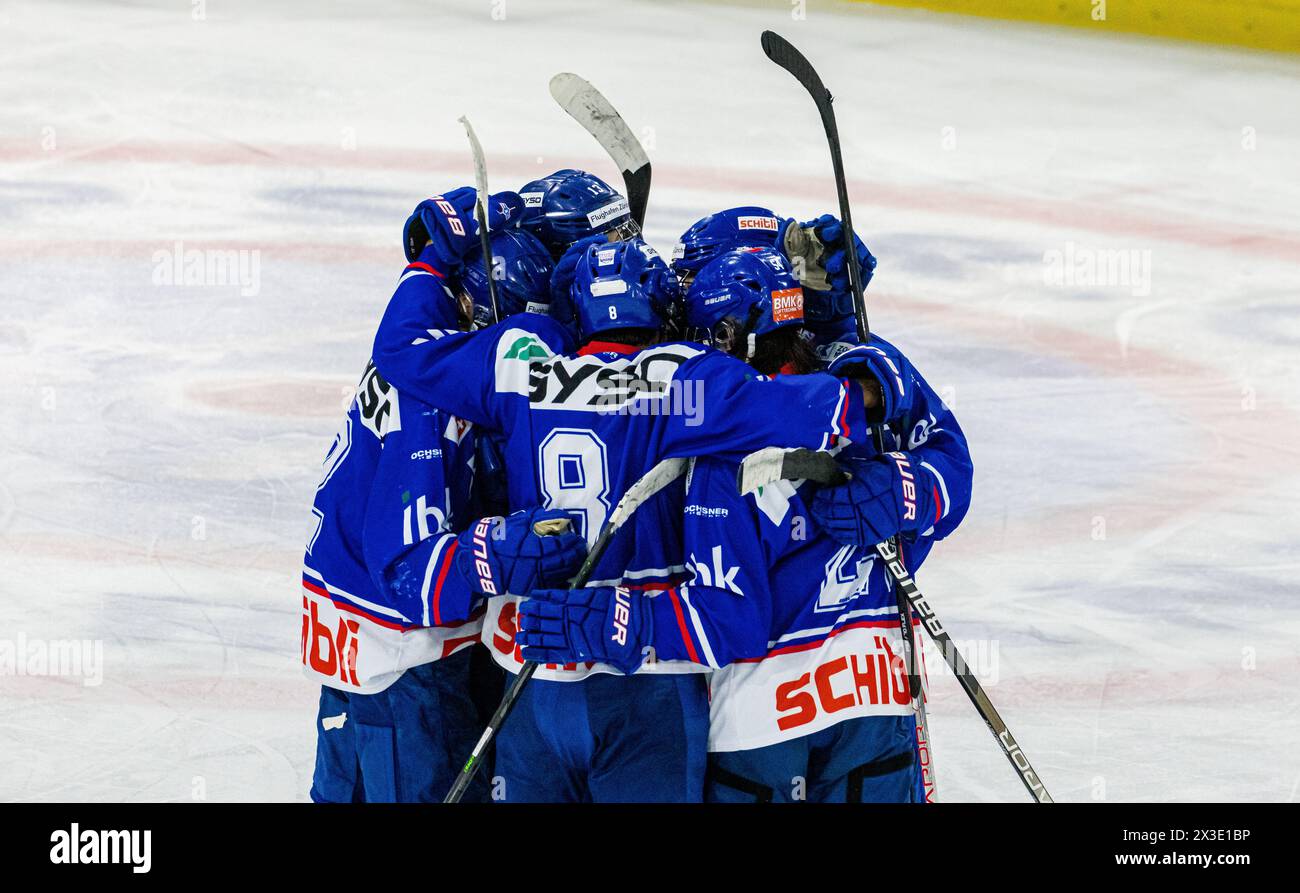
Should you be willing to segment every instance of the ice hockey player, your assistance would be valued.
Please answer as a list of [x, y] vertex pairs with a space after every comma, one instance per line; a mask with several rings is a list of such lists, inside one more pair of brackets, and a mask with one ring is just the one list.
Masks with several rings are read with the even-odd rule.
[[[301, 657], [307, 674], [321, 683], [317, 755], [311, 797], [318, 802], [389, 801], [440, 801], [483, 726], [473, 699], [472, 649], [479, 640], [485, 597], [494, 591], [481, 585], [484, 572], [514, 588], [542, 579], [565, 581], [579, 564], [586, 545], [573, 533], [542, 538], [531, 533], [534, 522], [560, 514], [537, 510], [480, 522], [473, 488], [476, 432], [470, 424], [391, 386], [369, 363], [325, 462], [313, 507], [314, 526], [304, 559]], [[464, 223], [474, 192], [461, 190], [422, 202], [406, 225], [409, 264], [397, 284], [396, 299], [419, 290], [436, 326], [464, 329], [486, 309], [469, 294], [481, 294], [482, 260], [461, 269], [463, 255], [480, 247], [471, 225], [460, 232], [421, 221], [450, 207]], [[544, 295], [551, 263], [535, 264], [536, 240], [504, 231], [493, 238], [493, 250], [501, 258], [499, 292], [506, 311], [522, 309], [534, 289]], [[450, 286], [457, 271], [469, 285], [458, 302]], [[470, 799], [486, 799], [485, 785], [470, 789]]]
[[604, 235], [609, 242], [619, 241], [639, 235], [639, 228], [631, 217], [627, 199], [595, 175], [577, 169], [564, 169], [524, 185], [519, 192], [525, 208], [520, 226], [534, 235], [546, 246], [557, 262], [574, 243], [594, 235]]
[[[853, 482], [846, 487], [824, 489], [784, 481], [747, 497], [737, 493], [737, 463], [713, 456], [695, 459], [688, 483], [684, 535], [691, 580], [659, 597], [621, 596], [611, 587], [536, 592], [521, 605], [518, 637], [525, 659], [544, 661], [600, 660], [632, 673], [650, 653], [659, 661], [687, 659], [713, 668], [707, 799], [715, 801], [905, 802], [922, 798], [914, 725], [900, 653], [898, 613], [889, 580], [873, 553], [873, 544], [900, 533], [909, 568], [920, 566], [933, 542], [954, 530], [969, 506], [971, 466], [965, 440], [951, 413], [895, 347], [874, 336], [869, 345], [842, 354], [834, 373], [853, 363], [868, 369], [884, 397], [875, 419], [887, 422], [895, 451], [883, 456], [851, 444]], [[687, 295], [686, 319], [692, 330], [768, 374], [807, 373], [816, 361], [799, 331], [801, 291], [784, 258], [771, 248], [728, 250], [700, 268]]]
[[[817, 345], [856, 341], [855, 318], [844, 253], [841, 243], [843, 230], [837, 218], [827, 214], [803, 223], [777, 215], [769, 209], [757, 206], [743, 206], [725, 210], [703, 217], [685, 231], [674, 249], [672, 265], [684, 290], [705, 264], [722, 253], [735, 248], [768, 247], [778, 249], [787, 259], [804, 290], [805, 332]], [[861, 241], [854, 237], [863, 289], [869, 284], [876, 266], [876, 259]]]
[[594, 243], [617, 242], [640, 235], [640, 228], [631, 215], [627, 199], [595, 175], [577, 169], [564, 169], [521, 187], [520, 194], [525, 208], [521, 226], [538, 237], [547, 247], [556, 263], [551, 285], [552, 300], [551, 315], [571, 329], [575, 321], [568, 297], [575, 269], [587, 246]]
[[[567, 331], [548, 317], [521, 315], [479, 332], [430, 331], [429, 312], [414, 294], [392, 301], [375, 340], [376, 366], [399, 388], [483, 426], [506, 433], [506, 469], [512, 507], [564, 507], [590, 540], [626, 489], [662, 458], [715, 452], [740, 455], [771, 444], [825, 449], [842, 438], [865, 440], [868, 390], [859, 383], [816, 374], [770, 381], [721, 351], [694, 344], [656, 343], [662, 304], [673, 295], [676, 282], [658, 255], [640, 239], [588, 245], [581, 259], [571, 294], [583, 347], [570, 353]], [[540, 670], [498, 739], [497, 796], [507, 800], [696, 800], [701, 798], [707, 711], [703, 681], [661, 663], [626, 680], [600, 664]], [[680, 544], [657, 536], [616, 536], [593, 579], [660, 587], [670, 582]], [[491, 602], [483, 636], [508, 670], [521, 666], [514, 638], [516, 605]]]

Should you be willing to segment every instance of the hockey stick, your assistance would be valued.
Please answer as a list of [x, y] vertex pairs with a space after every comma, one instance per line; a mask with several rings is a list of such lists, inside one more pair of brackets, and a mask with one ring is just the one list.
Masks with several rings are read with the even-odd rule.
[[[905, 567], [896, 546], [891, 542], [877, 544], [875, 548], [896, 584], [918, 616], [981, 717], [991, 731], [1032, 797], [1043, 804], [1054, 802], [1043, 783], [946, 631], [941, 622]], [[844, 482], [844, 473], [829, 453], [804, 450], [786, 451], [779, 448], [769, 448], [750, 455], [742, 463], [738, 481], [742, 493], [748, 493], [781, 480], [793, 479], [781, 475], [797, 473], [795, 480], [807, 480], [834, 486]], [[782, 457], [783, 452], [791, 455]]]
[[[761, 36], [761, 48], [770, 59], [793, 75], [813, 98], [823, 123], [831, 156], [842, 226], [842, 239], [853, 302], [858, 337], [861, 344], [868, 344], [870, 333], [864, 291], [856, 256], [855, 241], [837, 126], [832, 105], [832, 97], [809, 61], [787, 41], [772, 31], [764, 31]], [[902, 626], [902, 639], [908, 673], [908, 684], [917, 726], [918, 750], [931, 756], [930, 772], [925, 784], [927, 803], [937, 797], [937, 780], [929, 744], [925, 699], [919, 665], [919, 647], [914, 634], [911, 611], [908, 602], [898, 587], [894, 587]], [[885, 452], [882, 428], [873, 428], [873, 437], [877, 451]], [[897, 540], [892, 538], [887, 543], [897, 551]]]
[[488, 188], [485, 156], [480, 143], [467, 117], [462, 115], [458, 120], [464, 125], [471, 148], [475, 167], [476, 201], [475, 211], [479, 229], [480, 241], [488, 287], [490, 305], [492, 310], [494, 323], [500, 322], [501, 318], [497, 295], [494, 266], [490, 244], [490, 236], [488, 232], [487, 215]]
[[644, 149], [623, 118], [607, 99], [590, 83], [576, 74], [565, 72], [554, 75], [549, 84], [551, 95], [560, 106], [597, 140], [620, 169], [624, 180], [630, 214], [640, 228], [644, 223], [651, 181], [651, 165]]
[[849, 476], [839, 468], [831, 454], [802, 448], [792, 449], [769, 447], [750, 454], [742, 461], [738, 474], [737, 485], [741, 494], [748, 494], [779, 481], [800, 481], [807, 480], [832, 486], [848, 482]]
[[[570, 588], [581, 588], [586, 584], [607, 548], [613, 536], [641, 505], [684, 474], [689, 460], [682, 458], [668, 458], [659, 462], [625, 492], [601, 529], [578, 572], [570, 582]], [[523, 689], [539, 666], [534, 662], [524, 662], [520, 671], [512, 681], [465, 764], [445, 798], [443, 803], [456, 803], [460, 801], [481, 764], [481, 760], [515, 705]]]

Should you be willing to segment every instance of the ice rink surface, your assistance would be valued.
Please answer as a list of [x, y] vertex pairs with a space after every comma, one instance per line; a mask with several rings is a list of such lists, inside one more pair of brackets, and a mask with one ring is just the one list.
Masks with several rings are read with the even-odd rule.
[[[190, 3], [6, 3], [0, 13], [0, 641], [102, 643], [102, 677], [0, 675], [0, 800], [304, 800], [313, 768], [315, 689], [298, 671], [299, 567], [319, 465], [366, 360], [375, 325], [401, 268], [400, 225], [420, 197], [472, 180], [459, 114], [469, 113], [486, 148], [494, 187], [511, 188], [560, 166], [583, 166], [618, 182], [597, 144], [550, 101], [546, 82], [555, 71], [574, 70], [602, 88], [642, 137], [656, 166], [647, 236], [665, 252], [698, 215], [750, 202], [804, 218], [835, 208], [825, 143], [810, 99], [759, 51], [758, 32], [777, 28], [810, 56], [835, 94], [857, 226], [881, 262], [868, 294], [874, 328], [901, 346], [956, 409], [976, 459], [975, 502], [962, 529], [937, 549], [919, 578], [956, 640], [968, 642], [993, 699], [1059, 800], [1296, 800], [1300, 774], [1300, 198], [1297, 58], [861, 7], [813, 7], [793, 22], [789, 6], [539, 2], [471, 3], [365, 3], [348, 13], [320, 3], [207, 2], [201, 21]], [[1025, 793], [950, 674], [934, 673], [931, 716], [941, 792], [947, 800], [1024, 800]], [[176, 251], [246, 251], [248, 286], [166, 284]], [[1088, 260], [1130, 261], [1089, 276]]]

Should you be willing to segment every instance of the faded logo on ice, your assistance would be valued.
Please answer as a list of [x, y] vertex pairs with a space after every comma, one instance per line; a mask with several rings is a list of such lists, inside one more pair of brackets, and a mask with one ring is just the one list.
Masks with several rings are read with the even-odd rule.
[[248, 298], [260, 294], [260, 249], [187, 249], [183, 241], [176, 241], [172, 247], [155, 251], [152, 256], [153, 266], [152, 281], [155, 286], [197, 286], [202, 287], [219, 286], [238, 286], [240, 295]]
[[1055, 287], [1071, 287], [1075, 286], [1117, 288], [1127, 288], [1133, 296], [1143, 297], [1151, 294], [1152, 251], [1148, 249], [1096, 249], [1078, 245], [1072, 241], [1066, 243], [1063, 249], [1048, 249], [1043, 256], [1043, 281], [1045, 285]]
[[32, 676], [81, 677], [84, 686], [95, 687], [103, 682], [103, 642], [99, 640], [53, 640], [30, 638], [20, 632], [13, 640], [0, 640], [0, 676]]

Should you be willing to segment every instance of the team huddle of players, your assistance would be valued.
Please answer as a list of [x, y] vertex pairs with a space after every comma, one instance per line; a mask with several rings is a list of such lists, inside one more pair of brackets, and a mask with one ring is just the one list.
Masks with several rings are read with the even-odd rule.
[[[684, 233], [669, 264], [641, 238], [623, 197], [590, 173], [564, 170], [487, 200], [492, 264], [485, 265], [474, 215], [475, 190], [463, 187], [420, 203], [403, 230], [408, 263], [383, 317], [357, 394], [323, 464], [303, 570], [302, 658], [307, 674], [322, 683], [312, 798], [320, 802], [440, 801], [473, 747], [509, 675], [531, 660], [544, 665], [524, 691], [466, 799], [515, 802], [914, 801], [924, 796], [896, 597], [873, 546], [895, 535], [912, 572], [967, 512], [973, 470], [963, 434], [949, 409], [897, 348], [877, 336], [858, 344], [846, 264], [869, 280], [876, 261], [859, 241], [846, 258], [839, 221], [829, 215], [801, 223], [753, 206], [705, 216]], [[774, 445], [832, 451], [850, 479], [839, 487], [784, 480], [743, 495], [736, 484], [741, 459]], [[690, 457], [688, 474], [643, 504], [610, 543], [585, 587], [570, 588], [570, 580], [618, 499], [646, 472], [667, 457]], [[882, 431], [886, 453], [873, 447], [872, 430]]]

